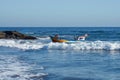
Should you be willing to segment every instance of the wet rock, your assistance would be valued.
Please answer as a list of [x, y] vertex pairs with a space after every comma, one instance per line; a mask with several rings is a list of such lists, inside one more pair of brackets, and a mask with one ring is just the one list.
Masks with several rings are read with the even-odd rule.
[[0, 39], [31, 39], [29, 40], [38, 39], [35, 37], [26, 35], [16, 31], [0, 31]]

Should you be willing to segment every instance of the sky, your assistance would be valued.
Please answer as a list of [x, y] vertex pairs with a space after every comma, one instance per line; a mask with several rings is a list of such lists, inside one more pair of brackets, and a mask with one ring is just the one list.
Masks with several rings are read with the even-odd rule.
[[120, 0], [0, 0], [0, 27], [120, 27]]

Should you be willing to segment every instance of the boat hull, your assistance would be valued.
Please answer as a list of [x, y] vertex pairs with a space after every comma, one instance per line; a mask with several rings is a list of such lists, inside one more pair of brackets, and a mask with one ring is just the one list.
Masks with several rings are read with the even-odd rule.
[[61, 39], [57, 40], [50, 36], [50, 37], [53, 43], [54, 42], [60, 42], [58, 43], [68, 42], [68, 40]]

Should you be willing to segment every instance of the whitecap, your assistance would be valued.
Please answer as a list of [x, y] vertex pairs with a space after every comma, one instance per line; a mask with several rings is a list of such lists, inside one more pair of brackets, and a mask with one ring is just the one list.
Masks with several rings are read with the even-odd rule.
[[[0, 55], [0, 60], [1, 58], [0, 63], [0, 80], [31, 80], [36, 79], [43, 80], [43, 77], [49, 74], [43, 73], [36, 73], [36, 74], [29, 71], [33, 70], [34, 67], [24, 62], [18, 60], [17, 57], [12, 55], [13, 56], [7, 55], [3, 56], [5, 55]], [[42, 67], [41, 69], [43, 69]]]
[[55, 50], [118, 50], [119, 52], [120, 48], [120, 41], [77, 41], [73, 43], [72, 42], [70, 43], [54, 43], [49, 40], [51, 39], [43, 40], [40, 39], [36, 40], [6, 40], [2, 39], [1, 41], [0, 39], [0, 46], [7, 47], [16, 48], [26, 50], [39, 50], [41, 49], [52, 50], [50, 49]]

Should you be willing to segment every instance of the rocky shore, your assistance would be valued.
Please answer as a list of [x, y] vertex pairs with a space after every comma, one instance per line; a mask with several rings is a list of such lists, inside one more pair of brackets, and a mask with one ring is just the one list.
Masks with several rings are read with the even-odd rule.
[[32, 36], [26, 35], [16, 31], [0, 31], [0, 39], [22, 39], [33, 40], [38, 38]]

